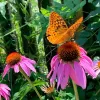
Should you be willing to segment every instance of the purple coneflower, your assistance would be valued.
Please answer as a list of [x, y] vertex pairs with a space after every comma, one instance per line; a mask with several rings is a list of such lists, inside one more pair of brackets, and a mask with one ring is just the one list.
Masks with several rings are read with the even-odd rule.
[[9, 93], [10, 89], [6, 84], [0, 84], [0, 100], [1, 100], [2, 96], [3, 98], [4, 96], [5, 100], [11, 100], [9, 99], [10, 95], [10, 91]]
[[86, 73], [87, 73], [93, 77], [94, 78], [96, 78], [96, 74], [93, 69], [93, 67], [92, 69], [93, 64], [92, 60], [86, 55], [86, 51], [83, 48], [79, 46], [74, 42], [70, 41], [71, 42], [67, 42], [62, 45], [58, 47], [57, 53], [58, 54], [54, 56], [51, 61], [51, 70], [48, 75], [47, 77], [50, 77], [50, 82], [53, 83], [56, 78], [57, 80], [57, 89], [60, 85], [63, 90], [67, 85], [68, 83], [68, 79], [71, 78], [76, 84], [80, 86], [84, 89], [86, 88]]
[[19, 71], [19, 67], [21, 67], [21, 69], [25, 72], [27, 76], [30, 76], [31, 72], [31, 70], [34, 72], [36, 72], [36, 70], [34, 66], [32, 66], [36, 64], [36, 62], [35, 61], [25, 57], [26, 56], [23, 56], [17, 52], [13, 52], [9, 54], [6, 59], [6, 67], [4, 68], [3, 77], [7, 74], [11, 67], [12, 68], [13, 68], [15, 73], [18, 73]]
[[93, 68], [97, 75], [99, 75], [100, 73], [100, 60], [96, 60], [94, 61], [93, 62]]

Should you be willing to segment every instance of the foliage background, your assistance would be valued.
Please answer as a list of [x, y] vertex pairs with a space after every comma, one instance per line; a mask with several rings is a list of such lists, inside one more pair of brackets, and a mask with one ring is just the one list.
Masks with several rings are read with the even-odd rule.
[[[48, 18], [51, 11], [55, 11], [59, 13], [64, 19], [68, 25], [69, 26], [75, 22], [75, 20], [82, 16], [84, 17], [84, 21], [79, 29], [75, 34], [75, 39], [78, 44], [83, 47], [88, 51], [88, 54], [92, 59], [100, 57], [100, 0], [37, 0], [0, 0], [0, 71], [1, 73], [5, 65], [5, 60], [7, 55], [12, 52], [15, 51], [21, 52], [24, 55], [32, 59], [35, 59], [37, 62], [36, 68], [38, 73], [36, 74], [32, 73], [30, 79], [35, 82], [32, 83], [37, 87], [39, 91], [42, 96], [43, 100], [52, 100], [52, 95], [57, 99], [55, 100], [75, 100], [73, 89], [71, 82], [70, 83], [68, 87], [64, 90], [55, 90], [53, 94], [49, 95], [46, 94], [41, 91], [40, 86], [49, 81], [46, 77], [47, 74], [50, 69], [50, 61], [52, 57], [56, 54], [56, 50], [57, 46], [55, 45], [50, 44], [47, 40], [45, 34], [49, 19]], [[20, 73], [16, 74], [15, 75], [12, 69], [7, 76], [2, 80], [2, 73], [0, 77], [0, 82], [8, 84], [12, 91], [11, 92], [11, 100], [38, 100], [38, 98], [34, 91], [29, 87], [29, 85], [26, 80], [24, 80]], [[79, 86], [78, 88], [80, 99], [81, 100], [100, 100], [100, 79], [99, 75], [98, 78], [93, 80], [88, 75], [87, 78], [87, 88], [83, 91]], [[22, 48], [18, 47], [22, 46]]]

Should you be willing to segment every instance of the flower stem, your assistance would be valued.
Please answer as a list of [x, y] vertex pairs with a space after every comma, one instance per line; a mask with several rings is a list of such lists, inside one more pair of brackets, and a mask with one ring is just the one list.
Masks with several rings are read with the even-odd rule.
[[53, 100], [56, 100], [54, 96], [52, 95]]
[[72, 79], [72, 82], [74, 90], [76, 100], [79, 100], [78, 89], [77, 91], [77, 86]]
[[42, 100], [41, 96], [38, 91], [37, 89], [33, 84], [29, 78], [26, 74], [22, 69], [20, 66], [19, 69], [22, 75], [27, 79], [29, 83], [35, 91], [38, 96], [40, 100]]

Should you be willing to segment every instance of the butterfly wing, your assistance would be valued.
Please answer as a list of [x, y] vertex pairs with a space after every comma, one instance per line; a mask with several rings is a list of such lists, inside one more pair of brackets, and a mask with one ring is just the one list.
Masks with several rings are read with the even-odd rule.
[[58, 44], [63, 42], [64, 41], [60, 39], [61, 36], [68, 28], [65, 22], [61, 16], [55, 12], [51, 12], [49, 21], [49, 25], [46, 32], [47, 39], [48, 39], [50, 43], [54, 44]]
[[55, 44], [60, 44], [66, 41], [68, 41], [75, 36], [74, 35], [74, 34], [76, 30], [77, 30], [79, 26], [82, 22], [83, 21], [83, 17], [79, 18], [75, 23], [68, 28], [65, 22], [61, 16], [55, 12], [52, 12], [50, 15], [50, 20], [49, 18], [50, 22], [49, 20], [49, 25], [46, 32], [47, 39], [48, 39], [50, 43]]
[[[83, 17], [81, 17], [72, 25], [71, 25], [65, 33], [66, 34], [70, 35], [68, 36], [72, 38], [74, 37], [75, 30], [76, 31], [82, 22], [83, 21]], [[66, 37], [66, 39], [67, 39], [67, 38]]]

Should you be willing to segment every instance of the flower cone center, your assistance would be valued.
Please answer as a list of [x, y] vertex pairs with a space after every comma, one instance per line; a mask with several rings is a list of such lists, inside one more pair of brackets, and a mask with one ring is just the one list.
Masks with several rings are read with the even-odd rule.
[[6, 63], [10, 65], [14, 65], [18, 63], [20, 61], [21, 57], [22, 56], [18, 53], [16, 52], [12, 52], [14, 53], [9, 54], [6, 59]]
[[58, 54], [61, 60], [62, 59], [64, 61], [72, 61], [78, 59], [78, 58], [80, 55], [79, 51], [79, 47], [76, 43], [71, 41], [72, 42], [67, 42], [60, 46], [59, 47], [57, 51]]

